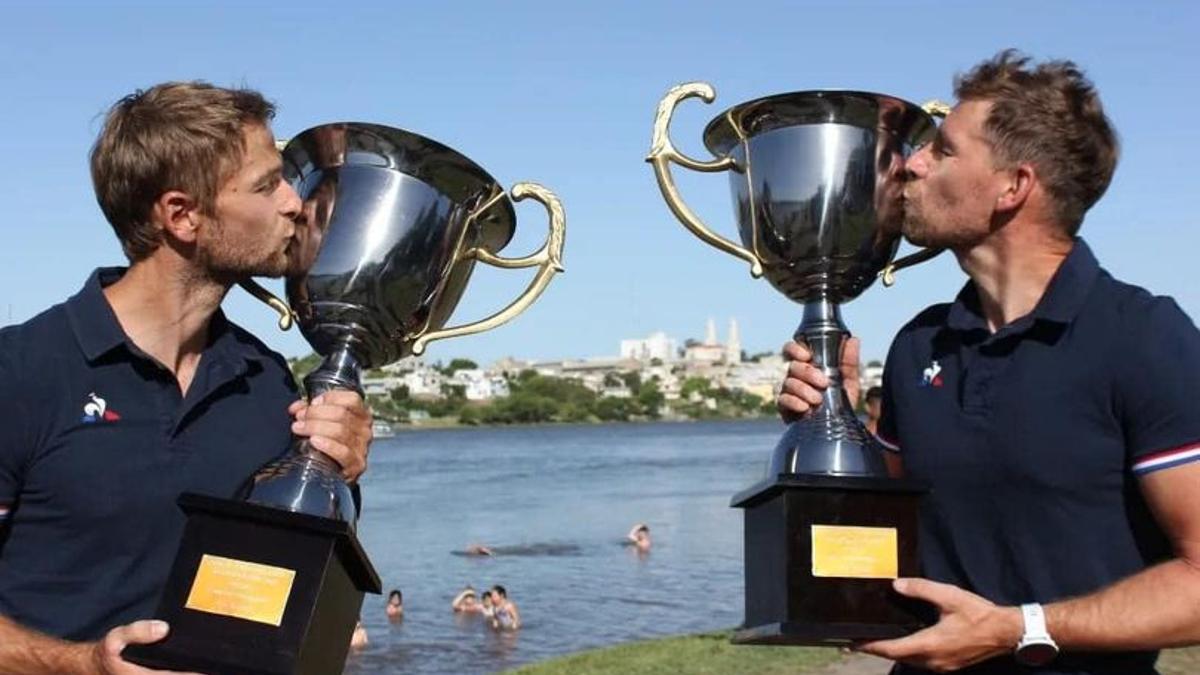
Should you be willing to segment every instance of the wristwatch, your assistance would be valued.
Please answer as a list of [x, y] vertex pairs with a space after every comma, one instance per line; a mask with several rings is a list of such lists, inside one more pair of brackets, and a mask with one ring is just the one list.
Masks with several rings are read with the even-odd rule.
[[1049, 663], [1059, 654], [1059, 648], [1047, 631], [1044, 611], [1040, 604], [1032, 603], [1021, 605], [1021, 610], [1024, 622], [1024, 632], [1015, 649], [1014, 656], [1018, 663], [1028, 666], [1041, 666]]

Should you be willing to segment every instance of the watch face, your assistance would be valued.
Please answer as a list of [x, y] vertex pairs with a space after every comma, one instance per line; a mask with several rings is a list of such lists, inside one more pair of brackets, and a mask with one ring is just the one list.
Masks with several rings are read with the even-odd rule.
[[1036, 642], [1023, 645], [1017, 648], [1015, 656], [1017, 661], [1023, 665], [1034, 666], [1041, 666], [1047, 664], [1057, 656], [1059, 650], [1054, 645], [1047, 643]]

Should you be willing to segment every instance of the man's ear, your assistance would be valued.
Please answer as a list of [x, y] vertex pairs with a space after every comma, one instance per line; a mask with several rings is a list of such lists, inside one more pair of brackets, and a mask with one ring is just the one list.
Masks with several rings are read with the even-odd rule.
[[161, 194], [155, 202], [151, 212], [152, 220], [160, 226], [164, 235], [182, 243], [195, 243], [201, 223], [199, 208], [197, 203], [188, 193], [177, 190], [170, 190]]
[[1006, 172], [1007, 182], [997, 200], [995, 210], [1000, 213], [1010, 214], [1021, 208], [1031, 196], [1038, 181], [1036, 170], [1032, 164], [1026, 162], [1019, 164]]

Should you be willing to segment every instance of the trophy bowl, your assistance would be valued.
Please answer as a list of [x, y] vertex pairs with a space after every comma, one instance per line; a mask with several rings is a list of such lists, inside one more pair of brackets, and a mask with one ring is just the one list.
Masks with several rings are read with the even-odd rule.
[[458, 256], [458, 251], [479, 248], [496, 254], [511, 240], [515, 227], [514, 207], [497, 181], [471, 160], [437, 142], [409, 132], [374, 124], [331, 124], [310, 129], [293, 138], [283, 152], [284, 178], [293, 184], [304, 203], [286, 284], [287, 296], [302, 334], [319, 354], [329, 354], [346, 347], [364, 369], [385, 365], [412, 353], [413, 336], [443, 327], [458, 302], [475, 264], [475, 258]]
[[[282, 152], [284, 177], [295, 187], [303, 203], [289, 260], [286, 288], [291, 315], [323, 362], [304, 379], [309, 399], [332, 387], [361, 391], [360, 370], [381, 367], [409, 355], [421, 354], [430, 341], [489, 330], [519, 314], [540, 295], [553, 275], [560, 271], [565, 224], [561, 204], [551, 192], [531, 182], [514, 185], [512, 199], [532, 197], [544, 205], [550, 216], [550, 234], [540, 251], [522, 258], [501, 258], [497, 254], [512, 238], [516, 220], [512, 200], [500, 184], [472, 160], [446, 146], [412, 132], [376, 124], [334, 123], [311, 128], [291, 139]], [[298, 442], [296, 450], [263, 468], [253, 479], [246, 500], [354, 523], [356, 510], [353, 497], [332, 460]], [[485, 320], [451, 328], [444, 327], [462, 295], [476, 262], [483, 262], [505, 268], [540, 267], [533, 280], [517, 300]]]
[[[667, 129], [678, 102], [695, 96], [711, 103], [715, 93], [706, 83], [691, 83], [672, 88], [659, 104], [649, 157], [665, 200], [676, 217], [701, 240], [750, 263], [752, 276], [764, 276], [775, 289], [802, 305], [802, 319], [794, 339], [806, 344], [830, 382], [820, 405], [790, 424], [772, 453], [764, 479], [735, 496], [732, 505], [745, 510], [746, 620], [734, 641], [785, 644], [832, 644], [905, 634], [921, 623], [890, 588], [892, 578], [916, 573], [916, 515], [922, 485], [889, 477], [881, 446], [859, 421], [846, 395], [839, 366], [842, 346], [849, 333], [841, 318], [840, 305], [861, 295], [881, 274], [889, 286], [892, 272], [938, 254], [927, 250], [896, 261], [901, 236], [906, 156], [937, 132], [931, 111], [892, 96], [858, 91], [801, 91], [751, 100], [719, 113], [704, 129], [703, 143], [716, 158], [705, 162], [682, 155], [672, 146]], [[740, 244], [714, 233], [683, 202], [670, 171], [670, 163], [703, 172], [728, 171]]]

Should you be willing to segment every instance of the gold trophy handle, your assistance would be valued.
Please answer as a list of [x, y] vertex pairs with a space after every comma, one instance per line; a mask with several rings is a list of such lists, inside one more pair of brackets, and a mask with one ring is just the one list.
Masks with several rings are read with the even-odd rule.
[[652, 145], [646, 161], [652, 164], [661, 192], [671, 211], [684, 226], [703, 241], [720, 250], [745, 260], [751, 264], [751, 275], [758, 279], [763, 273], [762, 262], [755, 253], [734, 242], [711, 231], [685, 203], [676, 186], [670, 170], [670, 163], [674, 162], [686, 168], [703, 172], [715, 172], [724, 171], [735, 167], [735, 161], [728, 156], [705, 162], [693, 159], [676, 150], [669, 137], [669, 127], [674, 110], [681, 101], [695, 96], [710, 104], [716, 96], [711, 85], [703, 82], [691, 82], [672, 87], [658, 104], [654, 125]]
[[411, 345], [412, 355], [419, 355], [423, 353], [427, 344], [432, 341], [486, 331], [505, 323], [521, 313], [540, 296], [555, 274], [564, 271], [561, 261], [565, 235], [565, 216], [561, 202], [550, 190], [536, 183], [524, 182], [514, 185], [510, 193], [514, 201], [532, 198], [544, 206], [549, 216], [549, 232], [546, 241], [538, 251], [530, 255], [518, 258], [505, 258], [497, 256], [482, 248], [471, 248], [460, 255], [459, 260], [472, 259], [505, 269], [522, 268], [536, 266], [540, 267], [534, 278], [520, 296], [503, 309], [484, 319], [471, 323], [421, 334]]
[[278, 327], [285, 332], [290, 329], [294, 322], [294, 315], [289, 306], [282, 300], [251, 279], [247, 279], [239, 282], [239, 286], [259, 300], [267, 304], [279, 314]]
[[[891, 287], [895, 282], [895, 272], [905, 268], [913, 266], [934, 258], [944, 251], [944, 249], [930, 248], [924, 248], [912, 254], [905, 256], [890, 263], [881, 270], [879, 275], [884, 286]], [[936, 99], [932, 99], [920, 105], [922, 109], [932, 116], [944, 119], [951, 111], [951, 106], [942, 101]]]

